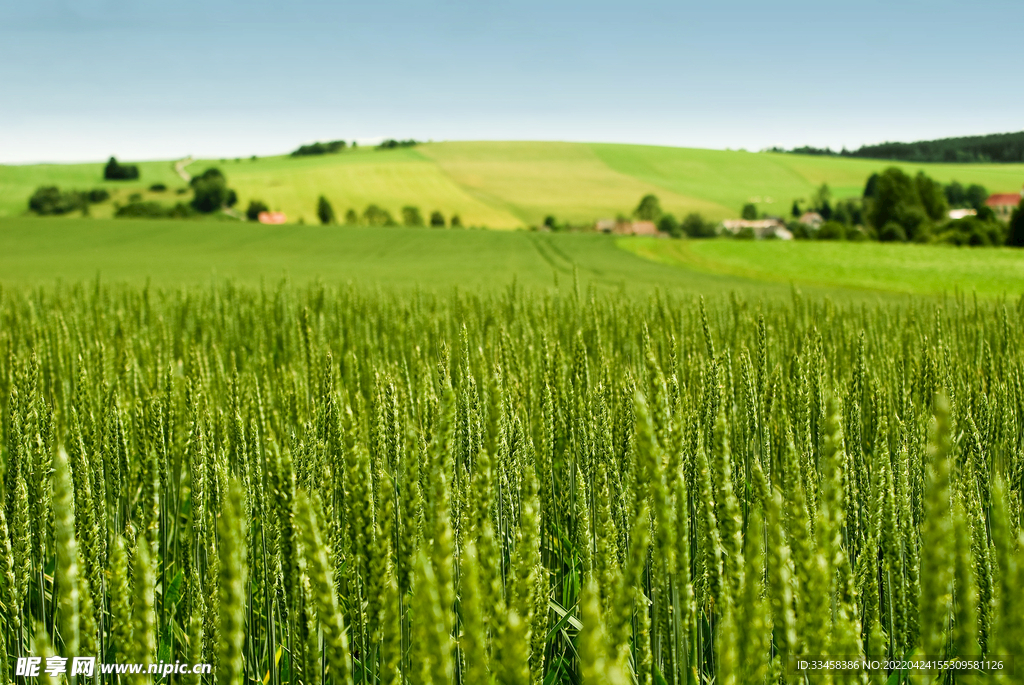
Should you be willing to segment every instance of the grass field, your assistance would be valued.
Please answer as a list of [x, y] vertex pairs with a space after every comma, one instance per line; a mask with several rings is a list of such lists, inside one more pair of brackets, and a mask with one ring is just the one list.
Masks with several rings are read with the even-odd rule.
[[1005, 249], [963, 249], [934, 246], [796, 242], [686, 241], [612, 237], [595, 234], [551, 234], [517, 231], [455, 230], [264, 225], [186, 221], [92, 220], [22, 218], [0, 220], [0, 284], [40, 284], [96, 278], [171, 286], [228, 278], [247, 284], [284, 277], [300, 282], [318, 278], [334, 283], [350, 281], [388, 287], [420, 287], [428, 290], [505, 288], [514, 280], [525, 287], [571, 286], [576, 272], [582, 286], [647, 293], [655, 287], [713, 293], [733, 290], [750, 294], [786, 293], [793, 282], [810, 293], [857, 296], [881, 294], [934, 294], [975, 291], [981, 296], [1020, 295], [1024, 284], [1024, 252]]
[[977, 249], [942, 246], [784, 241], [755, 242], [730, 240], [672, 241], [643, 238], [619, 239], [618, 244], [627, 251], [660, 263], [720, 276], [731, 276], [767, 282], [788, 283], [914, 294], [950, 293], [956, 290], [986, 296], [1009, 296], [1015, 299], [1024, 293], [1024, 252], [1010, 248]]
[[[644, 193], [657, 193], [665, 210], [680, 214], [698, 210], [713, 220], [737, 216], [743, 203], [754, 200], [765, 211], [786, 214], [793, 199], [806, 198], [825, 181], [839, 198], [858, 195], [868, 175], [891, 164], [881, 161], [631, 145], [519, 142], [448, 142], [388, 151], [366, 149], [319, 157], [293, 158], [285, 156], [235, 160], [196, 160], [187, 169], [195, 174], [212, 165], [220, 167], [239, 194], [242, 208], [254, 197], [287, 214], [291, 221], [314, 222], [317, 196], [326, 195], [340, 216], [350, 207], [360, 212], [372, 202], [399, 216], [403, 205], [417, 205], [425, 215], [437, 209], [447, 217], [457, 213], [466, 225], [505, 229], [539, 224], [547, 214], [578, 223], [629, 213]], [[140, 163], [141, 177], [137, 182], [103, 182], [101, 164], [0, 166], [0, 217], [23, 215], [29, 197], [38, 186], [48, 184], [81, 189], [104, 186], [115, 193], [111, 201], [92, 208], [94, 218], [110, 217], [114, 202], [124, 203], [132, 192], [171, 203], [182, 199], [173, 191], [186, 185], [174, 172], [172, 161]], [[898, 164], [911, 174], [921, 169], [942, 182], [981, 183], [992, 192], [1016, 192], [1024, 182], [1024, 165], [966, 165]], [[149, 193], [144, 190], [158, 181], [172, 189], [166, 193]]]

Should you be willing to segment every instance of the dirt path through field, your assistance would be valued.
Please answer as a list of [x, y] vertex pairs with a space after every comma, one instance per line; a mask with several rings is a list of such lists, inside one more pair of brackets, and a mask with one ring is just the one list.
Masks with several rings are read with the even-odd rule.
[[184, 168], [193, 162], [193, 158], [190, 156], [174, 163], [174, 171], [187, 183], [191, 180], [191, 176]]

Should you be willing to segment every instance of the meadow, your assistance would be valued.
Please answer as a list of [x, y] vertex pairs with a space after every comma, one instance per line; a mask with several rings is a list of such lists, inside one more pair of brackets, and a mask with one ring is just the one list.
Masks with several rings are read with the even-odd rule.
[[[714, 220], [738, 216], [743, 203], [755, 202], [762, 211], [787, 215], [793, 199], [809, 199], [821, 183], [828, 183], [837, 198], [859, 196], [869, 174], [893, 165], [885, 161], [631, 145], [541, 142], [444, 142], [392, 150], [357, 149], [330, 155], [294, 158], [285, 156], [232, 160], [196, 160], [186, 168], [195, 175], [212, 165], [222, 169], [239, 196], [241, 210], [254, 198], [286, 213], [292, 222], [315, 223], [317, 198], [322, 194], [330, 200], [340, 218], [349, 207], [359, 212], [373, 202], [399, 218], [402, 206], [417, 205], [425, 216], [437, 209], [449, 220], [457, 213], [464, 225], [506, 229], [540, 224], [547, 215], [579, 224], [630, 213], [644, 194], [657, 194], [665, 210], [680, 215], [696, 211]], [[173, 161], [141, 163], [139, 182], [102, 182], [102, 164], [0, 166], [0, 218], [24, 215], [29, 195], [40, 185], [54, 184], [66, 189], [108, 188], [116, 194], [110, 202], [92, 207], [93, 217], [111, 217], [115, 200], [124, 204], [131, 193], [140, 192], [145, 198], [172, 203], [180, 199], [173, 191], [186, 185], [173, 171]], [[991, 192], [1018, 192], [1024, 182], [1024, 165], [894, 164], [915, 175], [919, 169], [940, 182], [982, 183]], [[157, 182], [168, 184], [169, 192], [149, 193], [148, 187]]]
[[657, 289], [714, 295], [729, 291], [756, 298], [788, 294], [792, 284], [811, 295], [847, 299], [891, 299], [913, 294], [936, 296], [962, 294], [1016, 301], [1024, 292], [1024, 252], [1011, 249], [977, 249], [940, 246], [857, 243], [621, 238], [591, 233], [552, 233], [391, 227], [387, 228], [306, 225], [269, 226], [250, 223], [177, 220], [81, 220], [53, 218], [0, 219], [0, 284], [20, 286], [96, 280], [171, 287], [231, 281], [252, 286], [287, 278], [300, 285], [316, 279], [331, 285], [350, 282], [366, 287], [417, 289], [436, 292], [452, 289], [481, 292], [500, 291], [514, 283], [534, 289], [582, 287], [641, 296]]
[[986, 297], [1008, 296], [1012, 301], [1024, 295], [1024, 254], [1013, 248], [959, 248], [951, 246], [881, 243], [872, 242], [850, 243], [819, 241], [767, 241], [763, 242], [724, 240], [669, 241], [646, 238], [618, 239], [619, 246], [632, 253], [658, 262], [704, 273], [733, 276], [759, 281], [779, 283], [797, 283], [807, 286], [854, 288], [863, 291], [928, 294], [961, 292]]

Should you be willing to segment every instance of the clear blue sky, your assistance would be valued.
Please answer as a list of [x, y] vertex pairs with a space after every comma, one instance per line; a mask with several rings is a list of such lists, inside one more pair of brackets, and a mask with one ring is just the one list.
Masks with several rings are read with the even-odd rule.
[[946, 0], [777, 1], [687, 0], [466, 2], [270, 0], [0, 0], [0, 162], [95, 160], [114, 154], [125, 159], [171, 158], [189, 154], [223, 157], [284, 152], [315, 139], [507, 139], [606, 141], [746, 149], [807, 144], [832, 147], [1024, 129], [1024, 93], [1020, 45], [1024, 37], [1024, 15], [1017, 0], [983, 0], [971, 4]]

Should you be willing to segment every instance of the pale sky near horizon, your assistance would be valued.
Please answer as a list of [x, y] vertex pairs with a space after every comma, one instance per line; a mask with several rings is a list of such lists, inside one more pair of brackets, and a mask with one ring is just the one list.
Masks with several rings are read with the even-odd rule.
[[190, 154], [215, 158], [284, 153], [310, 140], [404, 138], [427, 140], [559, 140], [756, 149], [807, 145], [855, 148], [866, 143], [1024, 130], [1020, 47], [1024, 18], [1018, 1], [983, 0], [969, 5], [949, 0], [863, 0], [859, 2], [722, 0], [697, 3], [686, 0], [473, 2], [270, 0], [179, 0], [175, 4], [143, 0], [0, 0], [0, 163], [101, 160], [113, 154], [124, 160], [177, 158]]

